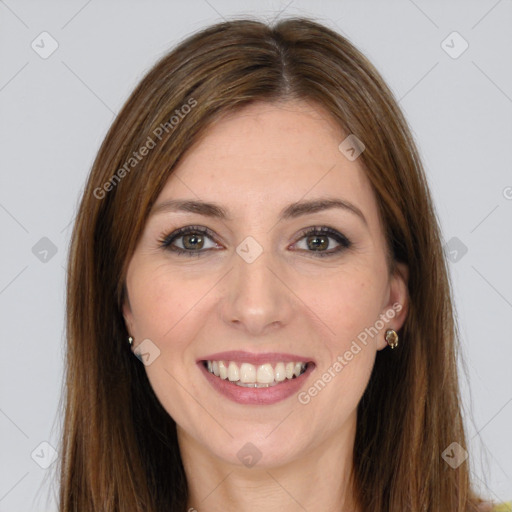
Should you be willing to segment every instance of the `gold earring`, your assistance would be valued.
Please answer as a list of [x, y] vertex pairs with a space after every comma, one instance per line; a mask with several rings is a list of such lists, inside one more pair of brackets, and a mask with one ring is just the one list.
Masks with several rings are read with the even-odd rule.
[[133, 337], [129, 336], [128, 338], [128, 342], [131, 346], [134, 340]]
[[392, 329], [387, 329], [385, 335], [385, 339], [387, 343], [391, 348], [392, 349], [396, 348], [398, 345], [398, 339], [399, 339], [398, 335], [396, 331]]

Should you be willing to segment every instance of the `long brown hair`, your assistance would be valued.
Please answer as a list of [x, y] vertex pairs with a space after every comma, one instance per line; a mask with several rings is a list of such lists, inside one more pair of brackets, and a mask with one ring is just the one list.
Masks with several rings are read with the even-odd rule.
[[442, 453], [453, 441], [466, 448], [457, 369], [458, 340], [449, 279], [438, 222], [418, 152], [406, 122], [392, 94], [372, 64], [345, 38], [314, 20], [292, 17], [271, 25], [247, 18], [213, 25], [189, 37], [153, 66], [125, 103], [103, 141], [87, 181], [72, 234], [67, 280], [67, 330], [66, 391], [60, 463], [60, 512], [80, 511], [186, 511], [187, 482], [180, 456], [175, 423], [156, 398], [142, 365], [133, 355], [126, 341], [128, 335], [122, 314], [127, 266], [143, 229], [149, 211], [177, 163], [215, 120], [252, 102], [306, 99], [328, 110], [346, 134], [355, 134], [366, 146], [360, 158], [377, 198], [392, 261], [406, 263], [409, 268], [409, 309], [396, 351], [379, 351], [370, 381], [359, 405], [354, 455], [355, 493], [362, 510], [376, 512], [467, 512], [476, 510], [480, 500], [471, 487], [468, 460], [454, 469], [443, 460]]

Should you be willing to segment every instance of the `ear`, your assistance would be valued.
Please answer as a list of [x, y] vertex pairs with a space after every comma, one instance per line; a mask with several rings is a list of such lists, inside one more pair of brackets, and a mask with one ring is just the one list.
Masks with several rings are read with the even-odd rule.
[[378, 341], [378, 350], [382, 350], [388, 346], [384, 336], [386, 329], [392, 329], [398, 332], [403, 325], [406, 319], [409, 307], [408, 281], [409, 277], [409, 267], [404, 263], [396, 262], [394, 271], [390, 277], [390, 286], [389, 299], [382, 312], [387, 320]]

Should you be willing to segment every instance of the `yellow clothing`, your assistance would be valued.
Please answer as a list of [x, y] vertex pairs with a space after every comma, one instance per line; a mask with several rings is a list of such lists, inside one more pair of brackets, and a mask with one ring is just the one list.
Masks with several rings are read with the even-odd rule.
[[512, 512], [512, 501], [508, 501], [501, 504], [496, 505], [493, 509], [493, 512]]

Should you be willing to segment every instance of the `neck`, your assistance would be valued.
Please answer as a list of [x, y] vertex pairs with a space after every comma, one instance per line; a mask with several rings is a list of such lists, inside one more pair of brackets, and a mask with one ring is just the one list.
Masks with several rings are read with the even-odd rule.
[[355, 502], [350, 476], [353, 469], [353, 449], [355, 437], [356, 416], [348, 418], [342, 430], [295, 459], [276, 465], [246, 467], [240, 464], [231, 463], [219, 458], [177, 426], [179, 444], [188, 484], [189, 496], [187, 510], [202, 512], [218, 512], [228, 510], [237, 510], [237, 512], [248, 512], [261, 509], [267, 512], [288, 512], [304, 510], [321, 510], [325, 512], [360, 512]]

